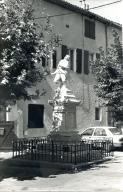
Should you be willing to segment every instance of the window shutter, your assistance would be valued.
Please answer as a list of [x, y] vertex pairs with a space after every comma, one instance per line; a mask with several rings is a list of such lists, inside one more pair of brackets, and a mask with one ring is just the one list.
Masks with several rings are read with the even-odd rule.
[[68, 55], [68, 50], [66, 45], [62, 45], [62, 55], [61, 53], [62, 57], [62, 60], [64, 58], [67, 53]]
[[95, 22], [91, 22], [90, 24], [90, 28], [91, 38], [94, 39], [95, 39]]
[[53, 67], [55, 70], [56, 66], [56, 64], [57, 60], [56, 62], [57, 52], [55, 50], [53, 53]]
[[100, 59], [100, 54], [98, 53], [96, 53], [96, 59]]
[[89, 37], [90, 31], [90, 24], [89, 20], [85, 19], [85, 36], [88, 37]]
[[97, 107], [95, 109], [95, 120], [100, 120], [100, 109], [101, 108]]
[[76, 63], [76, 71], [77, 73], [81, 73], [82, 71], [82, 49], [77, 49], [76, 52], [77, 56], [76, 54], [76, 60], [77, 58]]
[[84, 74], [88, 74], [89, 72], [89, 52], [86, 50], [84, 50]]
[[85, 37], [92, 38], [90, 39], [95, 39], [95, 22], [87, 19], [85, 19]]
[[70, 69], [73, 70], [74, 57], [74, 52], [71, 48], [70, 53]]

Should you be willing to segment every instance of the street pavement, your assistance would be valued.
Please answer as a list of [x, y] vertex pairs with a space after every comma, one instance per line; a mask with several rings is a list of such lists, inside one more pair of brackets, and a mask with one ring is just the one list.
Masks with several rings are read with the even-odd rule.
[[[55, 174], [54, 173], [50, 174], [46, 177], [40, 177], [35, 175], [34, 177], [29, 177], [30, 172], [25, 173], [29, 176], [26, 178], [20, 179], [17, 177], [12, 175], [2, 179], [2, 175], [0, 173], [0, 192], [123, 192], [123, 152], [117, 151], [118, 152], [114, 152], [114, 156], [112, 160], [102, 163], [94, 165], [88, 168], [83, 169], [76, 172], [75, 173], [71, 172]], [[5, 158], [4, 153], [0, 153], [0, 159]], [[11, 157], [11, 154], [9, 154], [8, 157]]]

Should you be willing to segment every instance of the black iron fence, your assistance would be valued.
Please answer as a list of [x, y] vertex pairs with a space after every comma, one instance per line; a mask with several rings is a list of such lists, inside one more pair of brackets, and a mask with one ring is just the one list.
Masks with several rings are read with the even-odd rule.
[[20, 139], [13, 141], [13, 158], [19, 158], [29, 160], [35, 160], [46, 161], [64, 163], [70, 163], [75, 165], [80, 164], [85, 162], [89, 162], [98, 160], [102, 160], [103, 158], [108, 157], [113, 155], [113, 152], [111, 151], [112, 145], [112, 141], [108, 140], [102, 141], [93, 141], [85, 140], [78, 142], [58, 142], [50, 140], [34, 138], [35, 139]]

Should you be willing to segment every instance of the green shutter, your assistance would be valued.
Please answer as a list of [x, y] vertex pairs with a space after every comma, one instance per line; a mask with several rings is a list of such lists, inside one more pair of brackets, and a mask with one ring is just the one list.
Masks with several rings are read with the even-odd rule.
[[71, 48], [70, 53], [70, 69], [73, 70], [74, 57], [73, 54], [74, 56], [74, 52]]
[[56, 49], [53, 53], [53, 68], [55, 69], [56, 68], [56, 64], [57, 60], [56, 59], [57, 56]]
[[100, 54], [98, 53], [96, 53], [96, 59], [100, 59]]
[[84, 50], [84, 74], [88, 74], [89, 72], [89, 52], [86, 50]]
[[76, 72], [78, 73], [82, 73], [82, 49], [77, 49], [76, 52], [76, 60], [77, 58], [76, 63]]
[[85, 37], [89, 37], [90, 35], [90, 24], [89, 20], [85, 19]]
[[62, 60], [64, 58], [67, 53], [68, 55], [68, 50], [66, 45], [62, 45], [62, 55], [61, 53], [62, 57]]
[[85, 19], [85, 37], [92, 38], [90, 39], [95, 39], [95, 22], [90, 20]]
[[90, 25], [90, 35], [92, 39], [95, 39], [95, 22], [92, 22], [91, 20]]

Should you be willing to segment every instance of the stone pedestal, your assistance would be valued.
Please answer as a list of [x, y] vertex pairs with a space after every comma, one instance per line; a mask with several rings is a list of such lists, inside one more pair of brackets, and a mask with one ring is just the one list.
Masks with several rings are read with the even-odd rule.
[[72, 98], [65, 98], [67, 99], [63, 101], [57, 100], [50, 100], [49, 103], [53, 108], [53, 121], [52, 130], [50, 134], [50, 138], [56, 141], [79, 141], [80, 139], [80, 137], [77, 131], [76, 118], [76, 109], [77, 105], [81, 102], [74, 97]]

